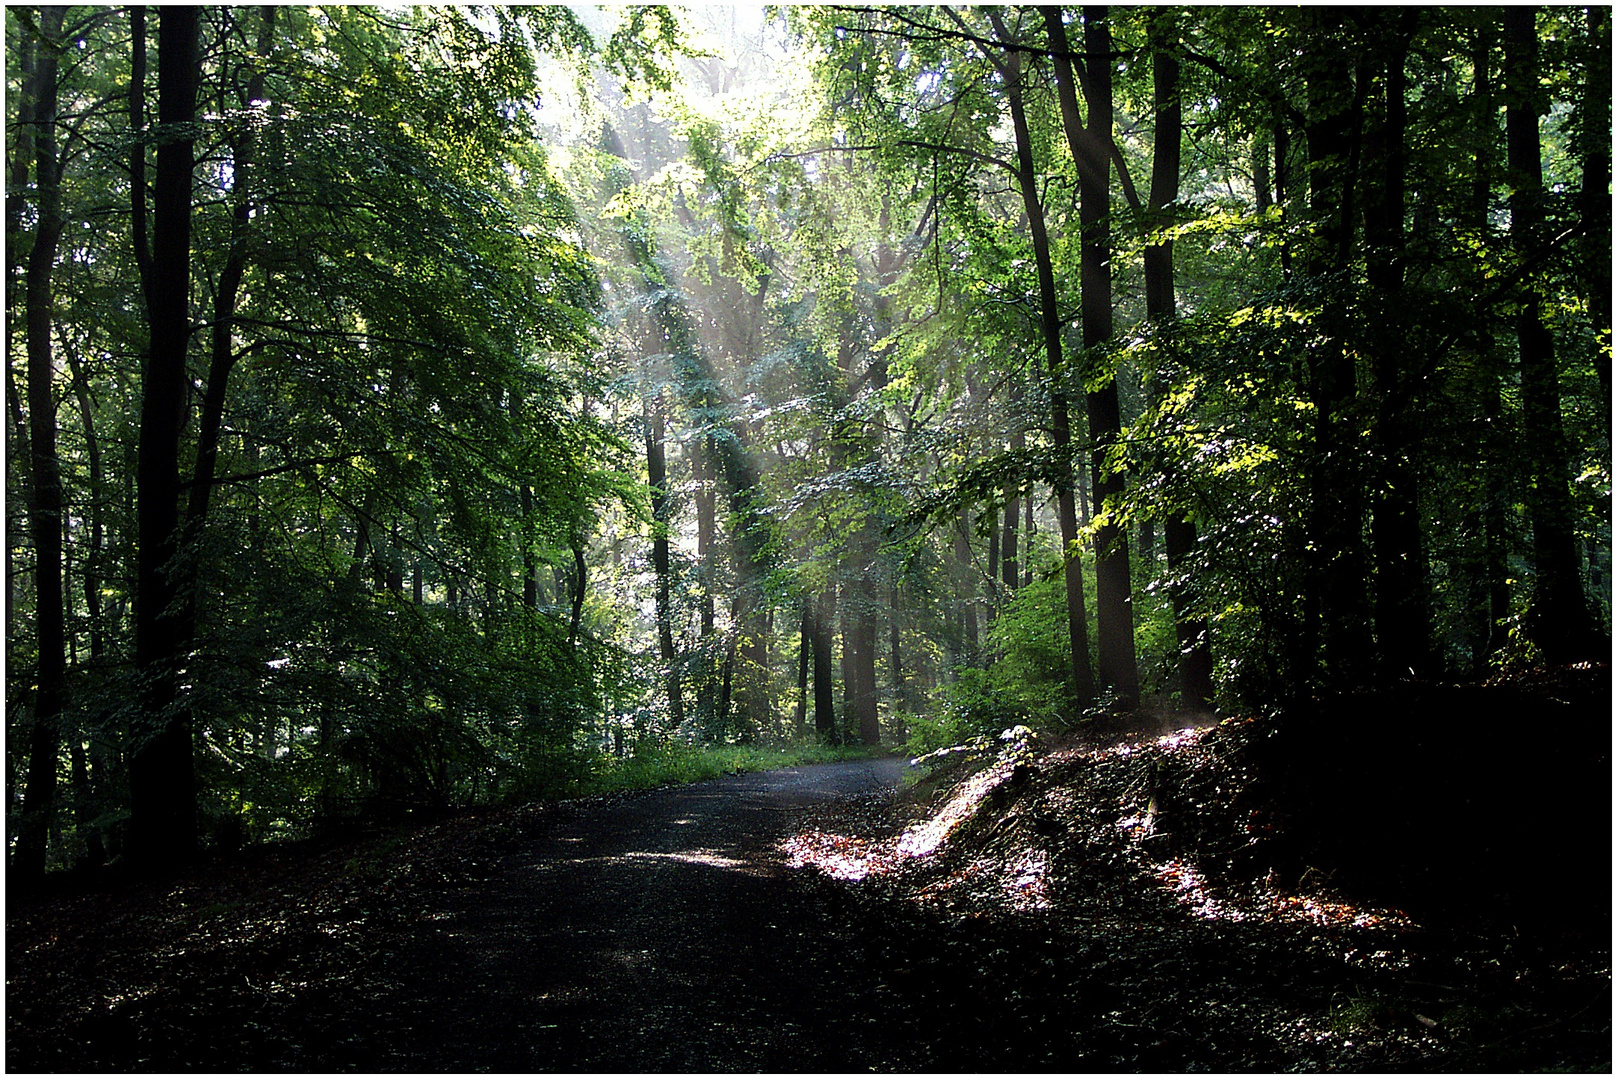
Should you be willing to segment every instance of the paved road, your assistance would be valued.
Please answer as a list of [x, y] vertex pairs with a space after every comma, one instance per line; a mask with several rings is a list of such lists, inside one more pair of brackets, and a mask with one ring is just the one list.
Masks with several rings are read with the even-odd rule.
[[442, 976], [434, 986], [410, 988], [428, 1022], [410, 1065], [423, 1070], [725, 1071], [788, 1070], [841, 1071], [873, 1063], [880, 1018], [863, 1014], [876, 978], [838, 948], [835, 920], [814, 897], [792, 887], [772, 846], [803, 809], [835, 799], [893, 787], [904, 762], [890, 759], [812, 766], [732, 777], [577, 808], [531, 845], [504, 858], [487, 881], [448, 897], [431, 944]]

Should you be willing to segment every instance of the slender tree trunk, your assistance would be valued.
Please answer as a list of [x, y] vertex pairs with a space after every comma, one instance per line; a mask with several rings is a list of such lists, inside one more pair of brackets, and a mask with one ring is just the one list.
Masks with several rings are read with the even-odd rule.
[[1612, 74], [1611, 69], [1610, 6], [1592, 5], [1586, 8], [1587, 60], [1581, 109], [1580, 142], [1581, 169], [1580, 214], [1586, 229], [1580, 244], [1592, 327], [1601, 338], [1594, 360], [1604, 400], [1611, 399], [1611, 369], [1612, 321], [1611, 310], [1612, 274], [1611, 143]]
[[899, 584], [895, 580], [890, 587], [890, 617], [889, 621], [890, 657], [895, 705], [900, 712], [909, 710], [909, 699], [907, 683], [902, 663], [901, 644], [901, 617]]
[[1372, 536], [1376, 586], [1374, 609], [1380, 676], [1386, 680], [1427, 671], [1429, 608], [1419, 512], [1419, 494], [1404, 410], [1401, 365], [1407, 337], [1401, 315], [1405, 257], [1404, 246], [1406, 83], [1404, 68], [1415, 25], [1416, 9], [1406, 8], [1391, 16], [1391, 44], [1385, 56], [1385, 113], [1378, 140], [1382, 167], [1380, 198], [1366, 211], [1367, 275], [1378, 316], [1371, 364], [1377, 403], [1374, 461], [1380, 474], [1372, 499]]
[[130, 8], [131, 38], [131, 77], [128, 91], [130, 126], [133, 139], [130, 150], [131, 196], [131, 223], [133, 251], [139, 273], [143, 297], [149, 316], [152, 306], [154, 281], [152, 263], [153, 256], [149, 238], [147, 175], [148, 142], [151, 133], [146, 130], [145, 109], [147, 60], [147, 8], [136, 4]]
[[[1172, 224], [1169, 210], [1179, 197], [1183, 119], [1180, 88], [1179, 35], [1171, 9], [1156, 9], [1150, 17], [1149, 32], [1153, 55], [1155, 133], [1148, 209], [1159, 229]], [[1164, 546], [1172, 581], [1171, 602], [1174, 610], [1182, 706], [1197, 711], [1209, 709], [1213, 696], [1211, 652], [1207, 622], [1190, 614], [1194, 602], [1186, 578], [1198, 541], [1196, 525], [1188, 516], [1171, 515], [1164, 525]], [[1172, 237], [1144, 249], [1143, 267], [1148, 319], [1157, 333], [1168, 332], [1176, 316], [1175, 278]]]
[[[15, 74], [21, 88], [16, 103], [14, 151], [9, 163], [8, 186], [10, 193], [6, 198], [6, 311], [8, 328], [26, 327], [26, 315], [23, 310], [26, 283], [24, 277], [24, 220], [27, 201], [23, 194], [28, 190], [35, 154], [33, 139], [35, 116], [34, 100], [37, 94], [35, 75], [35, 57], [38, 47], [31, 35], [24, 35], [17, 44]], [[20, 414], [20, 404], [8, 380], [8, 397], [12, 397], [12, 408]], [[7, 352], [8, 376], [10, 372], [9, 330]]]
[[646, 450], [653, 519], [653, 537], [652, 554], [656, 595], [656, 617], [659, 639], [660, 658], [665, 671], [665, 682], [671, 723], [678, 728], [684, 724], [684, 711], [673, 629], [669, 535], [671, 510], [666, 470], [664, 396], [661, 390], [655, 398], [648, 398], [646, 405]]
[[[79, 409], [89, 468], [89, 548], [81, 575], [89, 630], [90, 667], [98, 672], [105, 664], [107, 634], [102, 595], [105, 529], [102, 501], [104, 480], [102, 456], [86, 374], [69, 352], [76, 398]], [[100, 792], [106, 790], [106, 756], [103, 750], [110, 721], [109, 710], [99, 709], [89, 725], [90, 759], [86, 767], [85, 786], [77, 807], [79, 828], [86, 841], [89, 863], [97, 865], [106, 861], [106, 851], [101, 833], [90, 825], [100, 814]]]
[[140, 437], [136, 638], [136, 667], [142, 681], [140, 717], [130, 771], [131, 811], [129, 838], [132, 858], [147, 864], [183, 861], [192, 854], [196, 841], [195, 789], [189, 720], [179, 699], [181, 629], [173, 609], [178, 598], [174, 573], [180, 497], [178, 455], [186, 408], [186, 356], [189, 338], [190, 210], [193, 156], [191, 131], [198, 83], [198, 9], [183, 7], [161, 8], [159, 31], [159, 121], [163, 128], [156, 159], [152, 260], [149, 291], [150, 349], [143, 375]]
[[[1016, 142], [1018, 184], [1028, 221], [1040, 291], [1040, 321], [1051, 394], [1053, 453], [1063, 465], [1063, 480], [1053, 487], [1057, 498], [1066, 591], [1069, 646], [1069, 690], [1078, 705], [1088, 704], [1096, 694], [1090, 667], [1082, 568], [1078, 552], [1078, 524], [1071, 464], [1073, 452], [1066, 383], [1067, 374], [1062, 351], [1062, 327], [1048, 237], [1032, 150], [1032, 142], [1023, 102], [1020, 53], [1011, 52], [1002, 66]], [[998, 37], [1011, 44], [999, 17], [990, 10]]]
[[58, 87], [57, 49], [66, 8], [52, 6], [40, 9], [39, 27], [43, 38], [33, 80], [38, 224], [26, 271], [28, 398], [32, 479], [30, 530], [35, 552], [37, 679], [30, 739], [28, 772], [13, 870], [24, 880], [38, 879], [45, 870], [47, 842], [55, 809], [56, 773], [61, 746], [60, 725], [65, 676], [65, 626], [62, 557], [62, 495], [56, 445], [57, 432], [52, 341], [52, 280], [63, 222], [60, 204], [61, 165], [56, 138]]
[[[1500, 437], [1505, 421], [1501, 395], [1496, 343], [1489, 327], [1480, 328], [1486, 362], [1480, 374], [1482, 399], [1480, 423], [1479, 486], [1483, 493], [1480, 520], [1483, 542], [1482, 567], [1483, 587], [1481, 627], [1474, 653], [1480, 671], [1488, 659], [1506, 645], [1511, 600], [1507, 561], [1510, 546], [1506, 509], [1512, 501], [1510, 471], [1505, 467], [1506, 448]], [[1490, 235], [1488, 220], [1493, 185], [1497, 174], [1498, 107], [1490, 61], [1494, 36], [1490, 22], [1480, 24], [1471, 45], [1473, 79], [1468, 108], [1476, 137], [1470, 190], [1462, 222], [1480, 238]]]
[[[1553, 339], [1541, 316], [1542, 299], [1531, 283], [1518, 293], [1516, 322], [1523, 392], [1526, 453], [1530, 485], [1529, 507], [1535, 560], [1533, 608], [1528, 631], [1552, 664], [1584, 659], [1594, 651], [1593, 633], [1579, 575], [1567, 452], [1560, 412], [1560, 394]], [[1526, 258], [1545, 241], [1544, 187], [1541, 167], [1538, 39], [1535, 27], [1536, 7], [1505, 7], [1502, 29], [1506, 55], [1506, 121], [1512, 245], [1520, 258]]]
[[588, 582], [588, 570], [583, 537], [576, 537], [572, 543], [573, 566], [571, 577], [571, 608], [568, 637], [568, 646], [570, 650], [576, 647], [581, 632], [582, 614], [587, 594]]
[[1021, 578], [1021, 587], [1026, 587], [1032, 582], [1033, 566], [1032, 552], [1035, 533], [1034, 501], [1031, 492], [1024, 497], [1023, 504], [1024, 521], [1023, 528], [1023, 545], [1026, 551]]
[[1364, 677], [1372, 653], [1362, 531], [1364, 489], [1355, 464], [1360, 455], [1354, 436], [1355, 361], [1345, 342], [1338, 309], [1345, 301], [1332, 291], [1342, 287], [1338, 276], [1347, 269], [1353, 234], [1352, 225], [1363, 83], [1355, 83], [1352, 55], [1345, 49], [1341, 11], [1305, 8], [1312, 60], [1308, 72], [1309, 120], [1308, 124], [1309, 200], [1313, 229], [1309, 244], [1308, 272], [1314, 284], [1325, 293], [1320, 339], [1309, 351], [1309, 397], [1314, 410], [1314, 441], [1309, 463], [1310, 503], [1306, 518], [1305, 623], [1299, 651], [1304, 668], [1300, 687], [1322, 675], [1329, 685], [1352, 685]]
[[810, 625], [812, 632], [812, 656], [815, 700], [814, 705], [814, 722], [817, 735], [823, 744], [834, 743], [837, 737], [831, 629], [835, 617], [837, 596], [835, 588], [827, 588], [819, 596]]
[[1252, 151], [1252, 162], [1254, 181], [1255, 207], [1256, 213], [1262, 217], [1274, 204], [1274, 194], [1272, 184], [1271, 144], [1269, 138], [1261, 131], [1255, 138]]
[[701, 598], [700, 602], [699, 653], [701, 660], [698, 676], [699, 711], [702, 723], [711, 729], [715, 726], [715, 614], [712, 565], [715, 530], [715, 496], [712, 485], [713, 473], [713, 439], [710, 435], [701, 441], [693, 461], [696, 485], [695, 501], [698, 519], [697, 554]]
[[805, 732], [808, 713], [809, 674], [813, 631], [812, 601], [806, 597], [801, 604], [797, 678], [797, 702], [795, 711], [793, 737], [801, 737]]
[[[1089, 123], [1081, 122], [1066, 33], [1058, 8], [1044, 8], [1043, 12], [1056, 74], [1056, 86], [1067, 143], [1077, 171], [1081, 233], [1080, 302], [1083, 347], [1091, 358], [1105, 350], [1112, 338], [1110, 191], [1113, 103], [1111, 63], [1089, 62], [1082, 83]], [[1098, 666], [1101, 682], [1124, 705], [1134, 704], [1139, 695], [1133, 626], [1128, 533], [1109, 518], [1099, 526], [1095, 534]], [[1087, 392], [1086, 402], [1092, 447], [1091, 484], [1097, 516], [1106, 511], [1108, 500], [1123, 494], [1125, 476], [1107, 466], [1104, 459], [1121, 437], [1121, 417], [1116, 380], [1108, 377], [1104, 387]], [[1112, 42], [1106, 7], [1086, 7], [1083, 11], [1085, 53], [1093, 57], [1111, 56]]]

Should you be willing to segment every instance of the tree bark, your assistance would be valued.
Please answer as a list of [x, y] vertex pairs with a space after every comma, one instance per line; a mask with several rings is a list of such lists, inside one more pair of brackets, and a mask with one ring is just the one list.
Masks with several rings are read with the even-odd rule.
[[[1177, 30], [1170, 9], [1156, 9], [1150, 17], [1149, 33], [1153, 54], [1155, 132], [1148, 208], [1158, 229], [1172, 225], [1169, 209], [1178, 199], [1183, 129]], [[1170, 515], [1164, 526], [1164, 544], [1171, 580], [1171, 603], [1174, 610], [1182, 706], [1199, 712], [1209, 709], [1213, 695], [1211, 650], [1207, 622], [1190, 614], [1194, 603], [1186, 578], [1198, 541], [1196, 526], [1190, 516]], [[1172, 237], [1146, 247], [1143, 256], [1147, 314], [1155, 332], [1165, 332], [1177, 316]]]
[[[1483, 326], [1485, 363], [1481, 376], [1482, 382], [1480, 486], [1484, 494], [1481, 515], [1484, 590], [1482, 620], [1475, 651], [1476, 666], [1481, 672], [1489, 658], [1506, 645], [1511, 601], [1507, 559], [1510, 544], [1506, 516], [1511, 478], [1505, 463], [1506, 449], [1499, 438], [1504, 422], [1499, 373], [1495, 362], [1496, 344], [1491, 329]], [[1481, 238], [1487, 235], [1491, 194], [1497, 171], [1498, 108], [1490, 62], [1494, 37], [1492, 23], [1484, 20], [1476, 30], [1471, 49], [1473, 76], [1468, 112], [1477, 133], [1469, 195], [1464, 211], [1463, 224]]]
[[664, 394], [660, 389], [656, 396], [648, 398], [646, 404], [646, 450], [653, 522], [652, 554], [656, 597], [656, 618], [658, 630], [660, 657], [665, 673], [665, 681], [671, 723], [677, 728], [684, 724], [684, 712], [681, 682], [676, 665], [677, 654], [673, 632], [669, 536], [671, 511], [667, 480], [665, 438]]
[[41, 44], [33, 76], [33, 112], [38, 224], [26, 271], [27, 379], [32, 481], [30, 528], [35, 554], [37, 677], [29, 745], [29, 763], [13, 870], [25, 881], [42, 877], [46, 865], [47, 843], [56, 803], [56, 774], [61, 745], [60, 727], [65, 675], [66, 644], [62, 560], [62, 495], [56, 445], [57, 432], [52, 341], [52, 280], [63, 223], [60, 202], [61, 163], [57, 147], [58, 75], [57, 50], [66, 8], [52, 6], [40, 9]]
[[[1594, 651], [1593, 630], [1579, 575], [1568, 457], [1561, 418], [1560, 392], [1552, 334], [1541, 317], [1542, 298], [1530, 282], [1517, 295], [1516, 326], [1522, 387], [1535, 569], [1529, 633], [1551, 664], [1588, 658]], [[1540, 102], [1538, 40], [1535, 27], [1536, 7], [1507, 7], [1504, 12], [1507, 153], [1511, 242], [1519, 258], [1528, 258], [1546, 239], [1539, 119], [1544, 110]]]
[[837, 736], [833, 675], [831, 626], [835, 617], [837, 593], [835, 589], [828, 588], [820, 594], [811, 620], [814, 691], [814, 723], [817, 735], [823, 744], [835, 743]]
[[812, 601], [806, 597], [802, 602], [800, 616], [800, 637], [798, 653], [797, 684], [797, 702], [795, 711], [793, 737], [801, 737], [805, 731], [808, 714], [809, 671], [812, 648]]
[[[1095, 697], [1095, 684], [1090, 670], [1082, 565], [1079, 559], [1072, 442], [1066, 382], [1067, 376], [1062, 349], [1062, 329], [1049, 243], [1023, 100], [1021, 53], [1009, 52], [1003, 63], [997, 63], [1005, 79], [1017, 151], [1017, 176], [1034, 252], [1040, 292], [1040, 325], [1050, 386], [1053, 453], [1062, 464], [1062, 481], [1055, 485], [1062, 544], [1069, 644], [1069, 691], [1078, 707], [1088, 704]], [[1012, 42], [997, 14], [989, 10], [998, 36], [1007, 44]]]
[[[1084, 52], [1093, 59], [1084, 66], [1083, 89], [1088, 123], [1081, 121], [1066, 32], [1058, 7], [1043, 10], [1053, 60], [1064, 133], [1078, 176], [1081, 237], [1080, 271], [1082, 343], [1091, 359], [1107, 348], [1113, 333], [1110, 258], [1110, 191], [1113, 102], [1111, 62], [1096, 62], [1094, 58], [1111, 56], [1112, 43], [1106, 7], [1083, 8]], [[1109, 516], [1095, 534], [1098, 673], [1100, 684], [1126, 707], [1138, 700], [1139, 690], [1134, 638], [1128, 532]], [[1091, 442], [1091, 482], [1096, 515], [1106, 513], [1108, 500], [1123, 494], [1124, 474], [1108, 466], [1105, 459], [1121, 437], [1121, 417], [1116, 380], [1109, 377], [1104, 386], [1085, 395]]]
[[[102, 595], [104, 553], [106, 548], [102, 490], [104, 482], [102, 455], [86, 374], [69, 352], [68, 361], [72, 369], [74, 390], [80, 414], [89, 469], [89, 550], [82, 569], [82, 581], [89, 631], [90, 667], [99, 670], [105, 661], [107, 636]], [[99, 816], [101, 795], [107, 786], [105, 750], [110, 719], [109, 710], [101, 708], [90, 722], [88, 734], [91, 748], [85, 779], [86, 800], [81, 803], [79, 829], [86, 840], [88, 859], [92, 866], [106, 861], [106, 848], [100, 832], [89, 824]]]
[[700, 440], [693, 463], [694, 478], [696, 486], [695, 501], [698, 519], [697, 554], [700, 584], [698, 697], [701, 722], [711, 731], [717, 726], [716, 714], [714, 641], [715, 637], [715, 607], [713, 590], [712, 553], [715, 535], [715, 495], [712, 483], [715, 470], [713, 463], [713, 439], [711, 435]]
[[1346, 343], [1339, 313], [1342, 300], [1332, 292], [1342, 286], [1351, 251], [1363, 81], [1357, 82], [1339, 10], [1305, 9], [1309, 53], [1307, 146], [1309, 165], [1309, 207], [1313, 224], [1306, 268], [1323, 304], [1318, 341], [1308, 351], [1308, 393], [1313, 409], [1313, 442], [1308, 465], [1310, 499], [1306, 519], [1308, 542], [1305, 570], [1304, 628], [1298, 658], [1304, 670], [1294, 674], [1300, 687], [1322, 678], [1330, 685], [1352, 685], [1364, 678], [1372, 651], [1362, 532], [1364, 486], [1355, 464], [1360, 455], [1350, 414], [1355, 397], [1355, 360]]
[[1406, 186], [1406, 60], [1415, 25], [1416, 9], [1406, 8], [1384, 17], [1389, 24], [1384, 47], [1384, 116], [1378, 138], [1382, 170], [1379, 198], [1366, 212], [1367, 276], [1377, 316], [1371, 367], [1377, 407], [1374, 462], [1380, 475], [1372, 497], [1372, 542], [1376, 584], [1374, 608], [1380, 678], [1388, 680], [1427, 672], [1429, 608], [1419, 509], [1419, 490], [1404, 410], [1401, 365], [1407, 338], [1401, 313], [1405, 258], [1404, 210]]
[[1611, 399], [1611, 366], [1612, 320], [1611, 312], [1612, 270], [1611, 141], [1612, 76], [1611, 71], [1610, 6], [1592, 5], [1586, 8], [1586, 73], [1581, 106], [1580, 143], [1581, 169], [1580, 214], [1586, 228], [1580, 244], [1587, 289], [1591, 327], [1600, 337], [1594, 361], [1604, 400]]
[[194, 7], [161, 8], [159, 31], [159, 120], [162, 131], [157, 153], [153, 197], [153, 244], [149, 296], [150, 347], [143, 374], [138, 475], [139, 496], [136, 637], [136, 667], [143, 685], [131, 769], [130, 856], [146, 864], [175, 863], [191, 857], [196, 843], [195, 785], [189, 721], [178, 695], [185, 660], [175, 604], [178, 598], [173, 564], [176, 558], [180, 492], [178, 458], [186, 406], [193, 142], [189, 127], [194, 119], [198, 79], [198, 11]]
[[896, 709], [902, 712], [909, 710], [909, 698], [907, 682], [902, 664], [900, 591], [898, 582], [894, 581], [890, 587], [889, 620], [890, 654], [891, 671]]

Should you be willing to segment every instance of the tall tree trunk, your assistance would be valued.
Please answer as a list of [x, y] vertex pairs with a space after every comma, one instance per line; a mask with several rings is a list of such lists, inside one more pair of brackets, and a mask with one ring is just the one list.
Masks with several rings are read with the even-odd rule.
[[698, 520], [697, 553], [700, 584], [698, 697], [701, 722], [711, 730], [716, 725], [715, 670], [715, 619], [714, 584], [712, 567], [715, 532], [715, 494], [713, 488], [714, 464], [714, 443], [711, 434], [699, 442], [693, 463], [694, 478], [696, 483], [695, 501]]
[[[24, 277], [24, 223], [27, 191], [35, 155], [33, 139], [36, 94], [35, 69], [36, 43], [31, 35], [24, 35], [17, 45], [15, 75], [19, 81], [20, 91], [16, 103], [14, 152], [9, 162], [7, 187], [10, 193], [6, 198], [6, 313], [8, 328], [26, 327], [26, 315], [23, 309], [26, 284]], [[8, 392], [14, 412], [20, 413], [20, 404], [8, 379]], [[11, 355], [8, 329], [7, 353], [8, 375]]]
[[[1090, 703], [1096, 692], [1090, 666], [1082, 569], [1078, 549], [1078, 525], [1072, 464], [1073, 452], [1067, 391], [1067, 373], [1062, 350], [1062, 327], [1048, 237], [1033, 156], [1031, 137], [1023, 102], [1022, 54], [1009, 51], [1003, 63], [996, 62], [1005, 78], [1017, 152], [1017, 176], [1034, 253], [1040, 292], [1040, 324], [1051, 394], [1052, 450], [1062, 467], [1062, 481], [1055, 485], [1061, 534], [1069, 644], [1069, 690], [1078, 706]], [[988, 9], [998, 37], [1007, 44], [1013, 43], [997, 13]], [[1065, 36], [1061, 48], [1066, 50]]]
[[909, 709], [909, 698], [907, 682], [902, 664], [901, 643], [901, 617], [899, 584], [896, 579], [890, 586], [890, 614], [889, 623], [891, 672], [896, 710], [903, 712]]
[[[107, 633], [102, 595], [105, 534], [103, 499], [104, 470], [87, 375], [70, 352], [68, 358], [72, 371], [75, 395], [79, 409], [89, 468], [89, 548], [82, 573], [82, 581], [89, 631], [90, 667], [98, 672], [105, 663]], [[88, 859], [92, 866], [106, 861], [104, 838], [91, 824], [100, 814], [101, 794], [107, 787], [105, 748], [110, 721], [109, 709], [100, 708], [89, 724], [90, 753], [85, 776], [85, 798], [78, 803], [79, 830], [86, 840]]]
[[[1179, 35], [1171, 9], [1155, 9], [1150, 17], [1149, 32], [1153, 55], [1155, 129], [1148, 210], [1157, 229], [1172, 225], [1169, 209], [1179, 199], [1183, 115], [1180, 90]], [[1171, 601], [1174, 610], [1182, 706], [1192, 710], [1207, 710], [1213, 697], [1211, 652], [1207, 622], [1190, 614], [1194, 602], [1186, 578], [1198, 541], [1196, 526], [1189, 516], [1171, 515], [1164, 525], [1164, 545], [1172, 584]], [[1143, 266], [1148, 318], [1157, 334], [1167, 332], [1177, 315], [1172, 237], [1145, 248]]]
[[52, 280], [63, 222], [60, 204], [61, 165], [56, 138], [58, 90], [57, 50], [66, 8], [42, 7], [38, 24], [43, 39], [34, 71], [32, 101], [34, 110], [38, 223], [26, 270], [27, 380], [32, 480], [30, 530], [35, 552], [37, 679], [29, 747], [29, 764], [13, 870], [24, 880], [36, 879], [44, 873], [47, 843], [55, 807], [56, 774], [61, 745], [60, 729], [66, 650], [62, 558], [62, 495], [56, 445], [57, 432], [52, 341]]
[[[1504, 461], [1508, 452], [1500, 438], [1504, 417], [1494, 337], [1488, 327], [1482, 329], [1487, 364], [1483, 365], [1482, 442], [1480, 485], [1484, 493], [1481, 520], [1483, 543], [1484, 610], [1477, 659], [1480, 670], [1488, 658], [1506, 645], [1511, 599], [1507, 560], [1510, 544], [1505, 507], [1512, 501], [1508, 489], [1512, 479]], [[1468, 109], [1476, 134], [1471, 187], [1462, 222], [1481, 239], [1487, 235], [1491, 193], [1497, 173], [1498, 106], [1490, 64], [1494, 34], [1491, 21], [1479, 24], [1472, 43], [1473, 82]]]
[[1384, 86], [1385, 112], [1378, 139], [1382, 169], [1379, 198], [1366, 212], [1367, 274], [1377, 315], [1372, 358], [1372, 375], [1377, 404], [1373, 459], [1380, 475], [1372, 496], [1372, 538], [1376, 585], [1374, 609], [1380, 677], [1385, 680], [1427, 672], [1429, 608], [1419, 512], [1419, 491], [1404, 408], [1401, 363], [1407, 340], [1401, 315], [1405, 258], [1404, 219], [1406, 155], [1405, 64], [1416, 21], [1416, 9], [1406, 8], [1388, 16]]
[[130, 855], [139, 862], [154, 864], [182, 861], [194, 853], [196, 840], [195, 788], [190, 725], [179, 698], [182, 634], [174, 608], [178, 597], [172, 565], [176, 556], [180, 492], [178, 458], [186, 406], [186, 356], [189, 338], [190, 217], [193, 162], [192, 124], [198, 83], [198, 9], [184, 7], [161, 8], [159, 31], [159, 139], [153, 195], [153, 244], [149, 296], [150, 348], [143, 375], [138, 476], [139, 497], [136, 638], [136, 667], [143, 684], [131, 769]]
[[[1553, 338], [1541, 315], [1542, 298], [1530, 282], [1517, 295], [1516, 325], [1521, 373], [1535, 568], [1530, 634], [1552, 664], [1587, 658], [1594, 650], [1593, 633], [1579, 575], [1567, 451], [1560, 413], [1560, 396]], [[1539, 121], [1541, 115], [1536, 7], [1504, 8], [1507, 153], [1512, 245], [1519, 258], [1527, 259], [1546, 240]]]
[[836, 590], [829, 587], [821, 592], [815, 606], [811, 622], [814, 689], [814, 723], [817, 735], [823, 745], [836, 742], [837, 731], [833, 674], [831, 629], [836, 612]]
[[568, 646], [570, 650], [576, 647], [581, 631], [583, 609], [587, 595], [588, 583], [588, 569], [583, 536], [576, 536], [572, 544], [573, 566], [571, 576], [571, 607], [568, 637]]
[[673, 629], [669, 535], [671, 510], [666, 471], [664, 394], [661, 389], [656, 396], [648, 398], [646, 404], [646, 450], [653, 522], [652, 556], [655, 582], [656, 610], [660, 656], [664, 671], [671, 723], [677, 728], [684, 724], [684, 708]]
[[845, 727], [862, 745], [875, 746], [881, 741], [876, 695], [875, 665], [877, 642], [874, 584], [867, 567], [861, 564], [859, 578], [852, 584], [843, 614], [845, 671]]
[[1586, 67], [1580, 119], [1580, 146], [1581, 168], [1580, 214], [1586, 228], [1580, 244], [1592, 327], [1601, 339], [1594, 358], [1604, 400], [1611, 400], [1612, 283], [1611, 134], [1612, 75], [1611, 70], [1610, 6], [1592, 5], [1586, 8]]
[[[1084, 7], [1084, 50], [1091, 59], [1084, 67], [1083, 87], [1088, 123], [1081, 122], [1067, 36], [1058, 7], [1042, 9], [1056, 72], [1056, 86], [1068, 148], [1077, 169], [1081, 233], [1080, 302], [1083, 346], [1090, 358], [1105, 350], [1112, 337], [1110, 190], [1113, 107], [1111, 63], [1096, 60], [1111, 55], [1112, 43], [1106, 7]], [[1108, 517], [1095, 533], [1098, 669], [1101, 683], [1124, 705], [1133, 704], [1139, 695], [1132, 612], [1128, 532]], [[1096, 515], [1106, 512], [1108, 500], [1124, 492], [1124, 476], [1106, 465], [1105, 458], [1121, 437], [1121, 417], [1116, 380], [1110, 377], [1102, 387], [1085, 395], [1091, 442], [1091, 482]]]
[[808, 714], [808, 697], [810, 660], [812, 651], [813, 623], [812, 602], [811, 598], [804, 598], [801, 604], [797, 678], [797, 701], [794, 719], [793, 737], [801, 737], [805, 732]]
[[1311, 281], [1322, 293], [1319, 341], [1309, 349], [1308, 393], [1314, 412], [1313, 446], [1310, 454], [1304, 628], [1300, 643], [1300, 687], [1322, 676], [1329, 685], [1351, 685], [1363, 679], [1372, 653], [1362, 531], [1364, 485], [1355, 464], [1359, 457], [1352, 413], [1355, 391], [1355, 356], [1347, 347], [1339, 310], [1345, 300], [1331, 291], [1340, 288], [1352, 246], [1355, 184], [1358, 164], [1363, 83], [1354, 78], [1354, 58], [1347, 48], [1342, 12], [1331, 9], [1303, 9], [1309, 34], [1308, 109], [1309, 208], [1313, 223], [1306, 262]]

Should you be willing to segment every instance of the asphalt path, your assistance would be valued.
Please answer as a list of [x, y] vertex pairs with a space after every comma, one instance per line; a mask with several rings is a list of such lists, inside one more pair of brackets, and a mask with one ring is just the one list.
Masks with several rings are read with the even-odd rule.
[[883, 759], [810, 766], [737, 776], [571, 807], [542, 835], [503, 857], [481, 882], [452, 891], [425, 925], [422, 985], [404, 988], [423, 1024], [398, 1049], [406, 1059], [391, 1063], [426, 1071], [839, 1071], [874, 1066], [883, 1058], [881, 1018], [869, 1014], [876, 980], [840, 943], [836, 917], [810, 892], [794, 886], [775, 846], [803, 810], [842, 798], [893, 789], [905, 762]]

